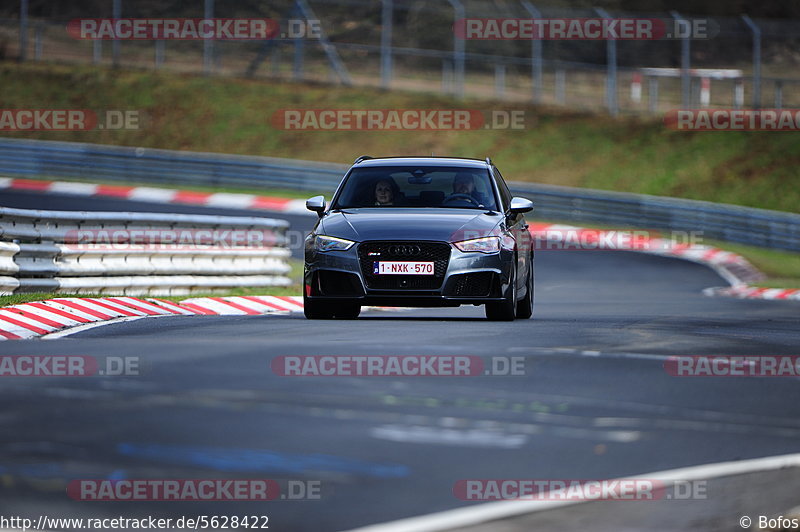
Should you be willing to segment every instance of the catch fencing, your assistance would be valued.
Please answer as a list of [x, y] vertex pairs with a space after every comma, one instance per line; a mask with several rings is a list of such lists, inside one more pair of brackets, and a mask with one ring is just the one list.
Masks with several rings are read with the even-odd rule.
[[[520, 101], [629, 114], [661, 113], [679, 107], [765, 108], [800, 107], [800, 78], [785, 73], [796, 71], [800, 26], [797, 20], [756, 18], [745, 16], [694, 17], [676, 12], [607, 11], [597, 7], [570, 9], [540, 5], [530, 0], [508, 1], [440, 0], [422, 2], [407, 0], [275, 0], [268, 5], [227, 0], [197, 0], [166, 8], [123, 0], [99, 3], [97, 9], [31, 7], [23, 0], [18, 19], [10, 16], [15, 10], [5, 9], [7, 18], [0, 19], [0, 56], [22, 60], [77, 63], [230, 76], [302, 81], [307, 80], [430, 92], [437, 90], [450, 95]], [[591, 40], [461, 39], [454, 30], [461, 19], [473, 19], [657, 19], [672, 27], [677, 20], [687, 28], [700, 19], [704, 35], [640, 40], [595, 39]], [[78, 40], [66, 30], [74, 18], [235, 17], [268, 17], [280, 23], [281, 33], [268, 40]], [[71, 17], [54, 15], [69, 12]]]

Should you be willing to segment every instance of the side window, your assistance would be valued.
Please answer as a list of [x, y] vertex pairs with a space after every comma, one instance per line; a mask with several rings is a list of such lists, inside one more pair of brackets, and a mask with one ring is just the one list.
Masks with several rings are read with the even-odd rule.
[[495, 167], [493, 168], [495, 179], [497, 183], [503, 205], [503, 208], [507, 208], [510, 204], [512, 196], [503, 178], [498, 169]]

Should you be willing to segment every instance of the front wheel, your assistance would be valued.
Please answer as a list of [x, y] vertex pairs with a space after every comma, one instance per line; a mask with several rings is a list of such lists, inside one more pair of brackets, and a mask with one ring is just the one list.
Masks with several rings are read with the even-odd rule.
[[309, 299], [304, 296], [304, 314], [307, 319], [332, 319], [334, 315], [333, 309], [328, 301], [324, 301]]
[[512, 321], [515, 319], [516, 307], [516, 284], [515, 271], [513, 268], [510, 283], [509, 296], [503, 300], [498, 302], [489, 302], [485, 304], [485, 310], [486, 318], [491, 321]]
[[534, 297], [534, 271], [533, 260], [530, 259], [528, 275], [526, 281], [526, 293], [523, 299], [518, 302], [516, 308], [516, 318], [521, 319], [530, 319], [533, 313]]

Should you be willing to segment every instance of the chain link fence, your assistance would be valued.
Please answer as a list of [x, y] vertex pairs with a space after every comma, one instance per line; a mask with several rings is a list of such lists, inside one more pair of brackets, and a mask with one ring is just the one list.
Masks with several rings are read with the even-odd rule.
[[[459, 19], [659, 19], [667, 22], [685, 19], [681, 13], [607, 12], [599, 8], [569, 9], [540, 6], [528, 1], [434, 0], [277, 0], [269, 3], [204, 0], [164, 8], [158, 3], [129, 0], [109, 0], [106, 11], [81, 13], [85, 18], [226, 17], [270, 18], [280, 22], [280, 33], [269, 40], [84, 40], [72, 38], [66, 28], [72, 18], [24, 16], [0, 19], [0, 56], [10, 59], [98, 65], [268, 79], [342, 83], [520, 102], [535, 102], [581, 110], [605, 110], [613, 114], [661, 113], [674, 108], [800, 108], [800, 78], [789, 76], [800, 63], [800, 21], [724, 17], [704, 18], [709, 38], [621, 40], [460, 39], [453, 28]], [[320, 32], [311, 32], [309, 21], [319, 21]]]

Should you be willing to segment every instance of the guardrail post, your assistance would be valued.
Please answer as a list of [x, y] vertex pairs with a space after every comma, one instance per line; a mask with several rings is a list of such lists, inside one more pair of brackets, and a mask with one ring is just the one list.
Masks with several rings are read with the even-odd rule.
[[[682, 107], [686, 109], [690, 107], [690, 83], [691, 69], [690, 46], [690, 35], [686, 32], [681, 38], [681, 81]], [[674, 20], [688, 24], [688, 22], [676, 11], [671, 11], [670, 13]]]
[[92, 64], [99, 64], [102, 59], [102, 41], [98, 39], [94, 39], [92, 42]]
[[40, 61], [42, 57], [43, 47], [43, 25], [40, 23], [36, 25], [34, 36], [34, 58], [36, 61]]
[[446, 94], [450, 93], [452, 90], [452, 85], [453, 69], [451, 60], [443, 59], [442, 62], [442, 92]]
[[761, 106], [761, 30], [748, 15], [742, 15], [742, 18], [750, 29], [753, 35], [753, 108], [758, 110]]
[[739, 78], [734, 80], [733, 98], [734, 102], [734, 109], [741, 109], [744, 104], [744, 83], [743, 79]]
[[466, 18], [466, 13], [461, 0], [448, 0], [454, 10], [454, 48], [453, 53], [454, 77], [454, 93], [456, 97], [461, 98], [464, 96], [465, 71], [465, 40], [457, 35], [455, 31], [456, 24], [458, 20]]
[[277, 78], [280, 74], [281, 50], [279, 46], [274, 46], [270, 54], [270, 71], [272, 76]]
[[560, 105], [565, 105], [566, 100], [565, 95], [565, 70], [561, 68], [558, 68], [555, 73], [555, 95], [556, 103]]
[[495, 96], [499, 99], [504, 98], [505, 89], [506, 65], [502, 63], [495, 64]]
[[701, 107], [707, 107], [710, 105], [711, 91], [711, 79], [708, 77], [701, 77], [700, 96], [700, 101]]
[[[205, 38], [203, 41], [203, 71], [205, 75], [209, 75], [213, 72], [214, 38]], [[204, 0], [204, 19], [208, 20], [214, 18], [214, 0]]]
[[392, 49], [393, 13], [393, 0], [382, 0], [382, 21], [381, 44], [381, 87], [384, 89], [389, 89], [391, 84], [392, 76]]
[[658, 78], [655, 76], [648, 76], [648, 109], [651, 114], [656, 114], [658, 111]]
[[165, 41], [161, 39], [155, 41], [154, 60], [154, 65], [155, 69], [160, 69], [164, 62], [165, 52]]
[[[112, 40], [112, 63], [114, 67], [119, 67], [120, 47], [120, 41], [116, 38]], [[122, 0], [112, 0], [112, 18], [116, 20], [117, 19], [121, 18], [122, 8]]]
[[783, 84], [782, 80], [776, 80], [774, 86], [774, 92], [775, 90], [774, 99], [774, 107], [777, 109], [781, 109], [783, 100]]
[[293, 38], [294, 44], [293, 69], [293, 79], [300, 82], [303, 78], [304, 60], [304, 40], [300, 37]]
[[28, 16], [29, 0], [21, 0], [20, 5], [19, 34], [19, 61], [25, 61], [27, 56], [28, 32]]
[[[541, 103], [543, 94], [543, 70], [542, 47], [542, 38], [535, 38], [531, 40], [531, 73], [532, 79], [533, 101], [536, 103]], [[534, 19], [542, 18], [541, 12], [532, 4], [527, 0], [523, 0], [522, 5]]]
[[[606, 40], [607, 54], [607, 68], [606, 91], [606, 98], [608, 111], [613, 116], [618, 115], [617, 92], [617, 58], [616, 39], [609, 35]], [[605, 10], [601, 8], [593, 8], [603, 19], [612, 19], [609, 13]]]

